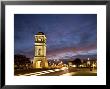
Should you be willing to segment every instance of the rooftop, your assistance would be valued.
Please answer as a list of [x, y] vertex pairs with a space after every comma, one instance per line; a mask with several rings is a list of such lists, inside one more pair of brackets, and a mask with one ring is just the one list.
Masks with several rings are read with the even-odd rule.
[[37, 35], [44, 35], [44, 33], [42, 32], [38, 32]]

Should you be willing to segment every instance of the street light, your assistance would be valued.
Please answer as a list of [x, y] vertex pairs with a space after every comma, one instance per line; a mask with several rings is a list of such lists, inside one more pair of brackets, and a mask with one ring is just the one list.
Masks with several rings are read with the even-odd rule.
[[89, 58], [88, 59], [89, 61]]

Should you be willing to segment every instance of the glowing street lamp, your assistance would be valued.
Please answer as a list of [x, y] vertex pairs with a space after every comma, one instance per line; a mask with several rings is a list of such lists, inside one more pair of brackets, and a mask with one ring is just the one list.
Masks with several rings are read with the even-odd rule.
[[89, 61], [89, 58], [88, 59]]

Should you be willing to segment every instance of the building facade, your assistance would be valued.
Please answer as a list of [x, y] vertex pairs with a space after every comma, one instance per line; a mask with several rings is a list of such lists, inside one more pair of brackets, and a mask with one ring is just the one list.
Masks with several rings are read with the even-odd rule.
[[33, 66], [35, 68], [48, 68], [48, 62], [46, 56], [46, 37], [43, 32], [38, 32], [36, 36], [35, 34], [35, 46], [34, 51], [35, 51], [34, 55]]

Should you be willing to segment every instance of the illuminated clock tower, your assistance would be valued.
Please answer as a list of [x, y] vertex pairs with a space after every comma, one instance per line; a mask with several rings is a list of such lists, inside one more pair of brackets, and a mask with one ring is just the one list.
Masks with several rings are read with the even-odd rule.
[[43, 32], [38, 32], [36, 36], [35, 34], [35, 49], [34, 47], [35, 50], [33, 63], [33, 67], [36, 68], [48, 68], [48, 62], [46, 58], [46, 37]]

